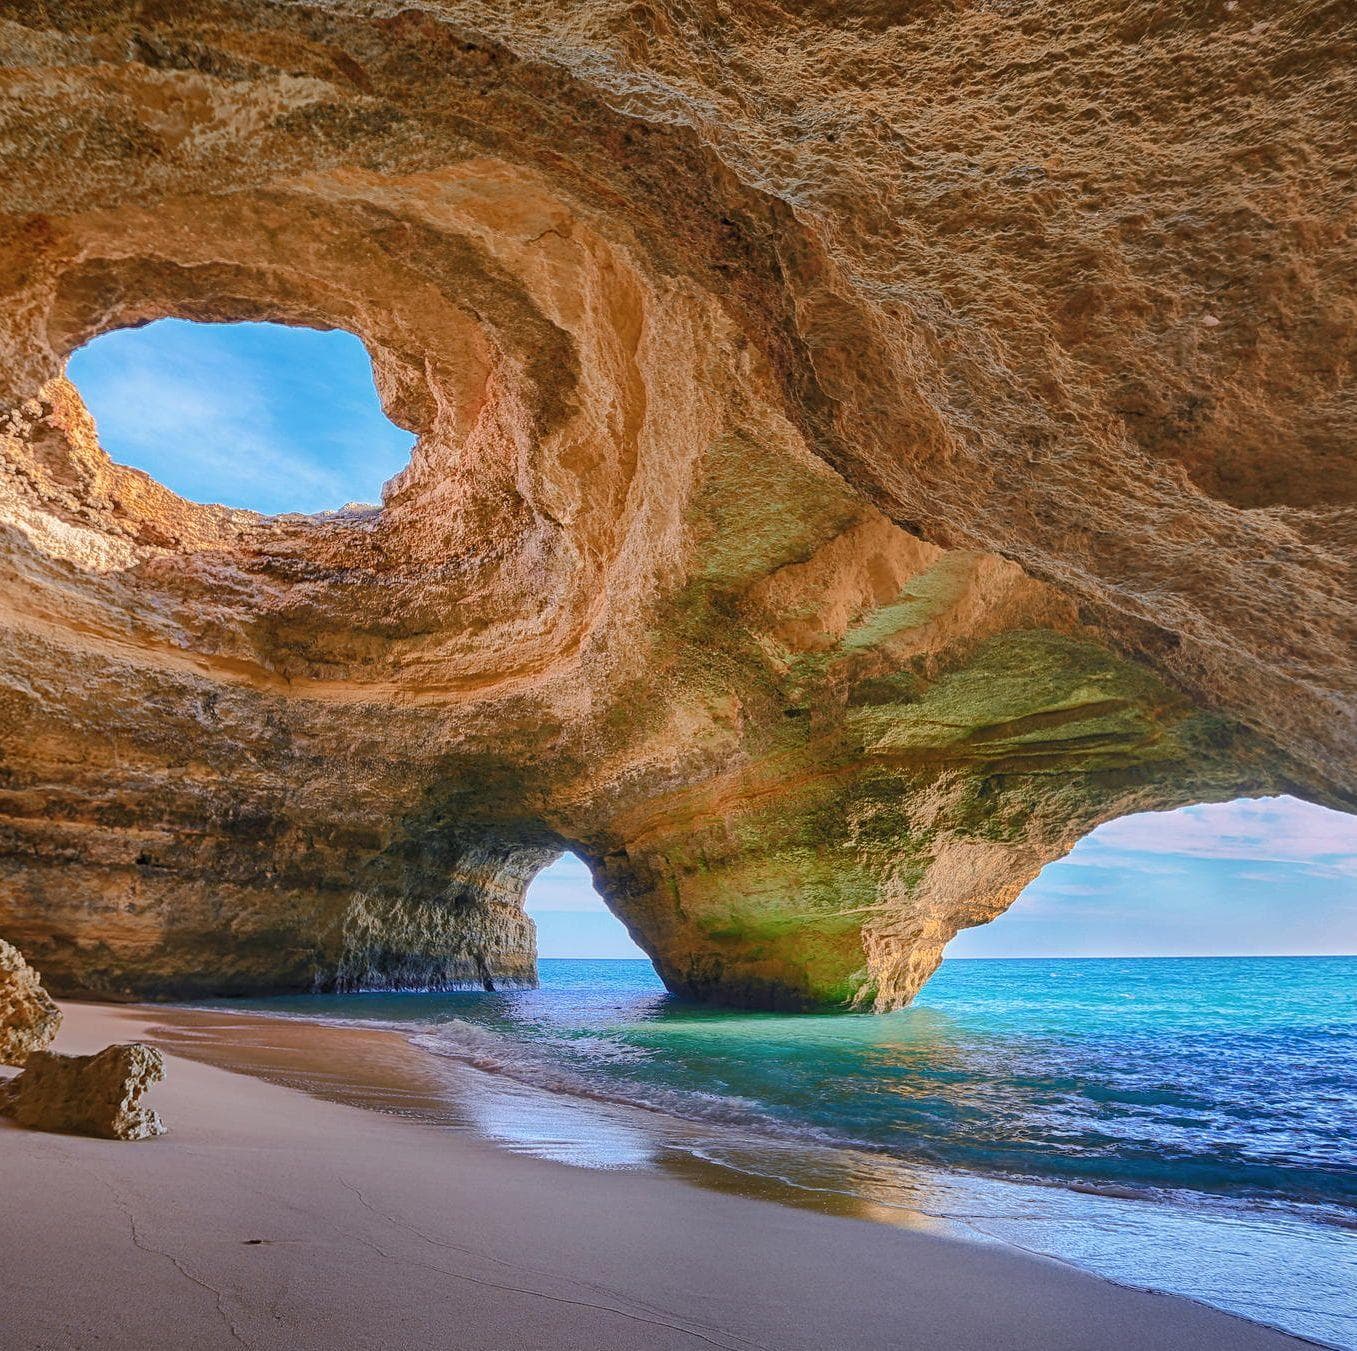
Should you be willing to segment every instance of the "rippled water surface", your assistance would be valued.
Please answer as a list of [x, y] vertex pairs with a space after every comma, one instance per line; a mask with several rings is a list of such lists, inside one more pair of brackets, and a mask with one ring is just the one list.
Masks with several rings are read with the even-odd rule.
[[592, 1166], [645, 1166], [666, 1151], [793, 1188], [939, 1216], [981, 1234], [1056, 1255], [1124, 1281], [1185, 1293], [1341, 1346], [1357, 1348], [1357, 958], [947, 961], [910, 1009], [886, 1017], [743, 1014], [695, 1008], [668, 997], [645, 961], [542, 961], [542, 988], [528, 992], [295, 997], [232, 1005], [270, 1012], [398, 1027], [427, 1052], [488, 1077], [494, 1088], [467, 1099], [478, 1129], [509, 1146]]

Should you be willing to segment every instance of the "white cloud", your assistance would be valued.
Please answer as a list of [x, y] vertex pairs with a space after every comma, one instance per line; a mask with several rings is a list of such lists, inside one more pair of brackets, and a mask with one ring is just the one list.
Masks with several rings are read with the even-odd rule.
[[[1126, 866], [1133, 862], [1124, 855], [1164, 855], [1197, 858], [1320, 866], [1326, 875], [1357, 875], [1357, 817], [1284, 796], [1193, 806], [1166, 813], [1138, 813], [1103, 825], [1081, 844], [1075, 861], [1091, 866]], [[1108, 862], [1107, 853], [1117, 853], [1124, 857]]]
[[525, 906], [529, 913], [559, 912], [582, 913], [608, 913], [606, 906], [593, 887], [591, 875], [585, 864], [572, 854], [567, 853], [539, 873], [529, 886]]
[[1063, 862], [1066, 866], [1121, 872], [1129, 870], [1146, 877], [1184, 877], [1189, 870], [1185, 864], [1173, 861], [1169, 856], [1155, 857], [1147, 853], [1120, 849], [1103, 844], [1100, 833], [1095, 831], [1092, 835], [1079, 842], [1072, 853]]

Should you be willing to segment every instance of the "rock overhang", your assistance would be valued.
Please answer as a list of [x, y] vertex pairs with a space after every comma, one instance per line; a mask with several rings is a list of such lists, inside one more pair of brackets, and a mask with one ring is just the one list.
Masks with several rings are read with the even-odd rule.
[[[1036, 102], [1003, 60], [1062, 22], [1040, 7], [1020, 25], [963, 14], [879, 30], [815, 11], [726, 13], [732, 41], [766, 61], [734, 71], [697, 41], [696, 14], [665, 28], [576, 5], [548, 13], [442, 5], [421, 14], [197, 4], [175, 14], [118, 9], [5, 25], [19, 126], [5, 255], [4, 688], [5, 849], [0, 920], [61, 987], [152, 991], [532, 979], [522, 886], [553, 851], [572, 844], [674, 989], [749, 1003], [892, 1005], [911, 995], [956, 927], [998, 914], [1037, 868], [1119, 812], [1282, 788], [1351, 807], [1351, 499], [1303, 497], [1302, 484], [1334, 439], [1323, 413], [1336, 388], [1318, 284], [1277, 275], [1253, 244], [1276, 223], [1212, 210], [1191, 228], [1084, 137], [1071, 88]], [[384, 408], [420, 440], [377, 513], [267, 519], [188, 503], [107, 460], [60, 369], [67, 352], [99, 331], [164, 315], [344, 326], [368, 343]], [[969, 58], [983, 26], [1021, 133], [1066, 146], [1018, 179], [945, 112], [899, 90], [888, 138], [864, 141], [862, 114], [888, 95], [863, 77], [907, 50], [918, 79], [977, 109]], [[1220, 341], [1196, 266], [1219, 269], [1228, 240], [1240, 241], [1232, 301], [1310, 317], [1287, 340]], [[1076, 71], [1150, 71], [1238, 34], [1224, 16], [1214, 37], [1187, 21], [1134, 49], [1083, 45]], [[1224, 127], [1197, 123], [1182, 117], [1189, 196], [1239, 192]], [[1288, 371], [1310, 403], [1267, 467], [1223, 482], [1233, 435], [1286, 420]], [[1327, 178], [1306, 188], [1307, 239], [1286, 245], [1320, 277], [1332, 261]], [[1317, 144], [1323, 110], [1283, 123], [1264, 105], [1237, 130]], [[1114, 204], [1133, 186], [1162, 243], [1151, 249]], [[1078, 31], [1120, 32], [1130, 18], [1092, 5]], [[824, 136], [788, 133], [773, 88], [797, 116], [824, 119]], [[1110, 106], [1130, 111], [1141, 97], [1118, 84]], [[1299, 19], [1322, 36], [1326, 10], [1313, 5]], [[836, 78], [859, 112], [825, 98]], [[1273, 70], [1277, 108], [1294, 92]]]

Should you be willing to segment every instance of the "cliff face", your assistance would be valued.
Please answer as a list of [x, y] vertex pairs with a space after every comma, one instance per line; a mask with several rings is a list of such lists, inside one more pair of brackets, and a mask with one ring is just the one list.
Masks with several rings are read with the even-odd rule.
[[[531, 981], [533, 932], [520, 903], [533, 872], [570, 846], [675, 990], [749, 1005], [894, 1007], [914, 994], [957, 928], [994, 918], [1038, 871], [1099, 822], [1124, 812], [1282, 789], [1353, 808], [1354, 464], [1342, 384], [1354, 312], [1341, 210], [1353, 167], [1352, 80], [1341, 5], [1201, 6], [1184, 16], [1150, 3], [946, 6], [501, 4], [194, 3], [0, 9], [5, 111], [0, 298], [0, 926], [59, 990], [141, 994]], [[99, 332], [164, 316], [345, 326], [369, 344], [387, 412], [420, 440], [378, 509], [275, 519], [187, 502], [109, 460], [63, 368], [70, 351]]]

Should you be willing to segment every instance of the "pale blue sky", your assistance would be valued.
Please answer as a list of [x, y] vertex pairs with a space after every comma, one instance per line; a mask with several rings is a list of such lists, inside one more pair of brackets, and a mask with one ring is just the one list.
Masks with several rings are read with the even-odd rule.
[[[351, 501], [378, 502], [382, 484], [406, 464], [414, 437], [389, 423], [379, 407], [367, 352], [353, 335], [258, 324], [206, 325], [166, 319], [139, 329], [106, 334], [73, 355], [68, 370], [95, 417], [102, 443], [116, 461], [142, 468], [187, 498], [271, 512], [334, 510]], [[1084, 839], [1066, 859], [1048, 866], [1000, 921], [962, 933], [948, 948], [949, 957], [1357, 953], [1357, 819], [1286, 797], [1124, 817]], [[543, 956], [642, 956], [593, 890], [586, 866], [568, 854], [537, 877], [528, 893]]]
[[101, 442], [115, 461], [144, 469], [171, 489], [192, 500], [249, 508], [269, 514], [336, 509], [350, 502], [379, 503], [382, 484], [408, 463], [414, 437], [387, 420], [377, 399], [370, 360], [361, 342], [349, 332], [290, 328], [272, 324], [200, 324], [168, 319], [98, 337], [72, 355], [67, 370], [96, 420]]

